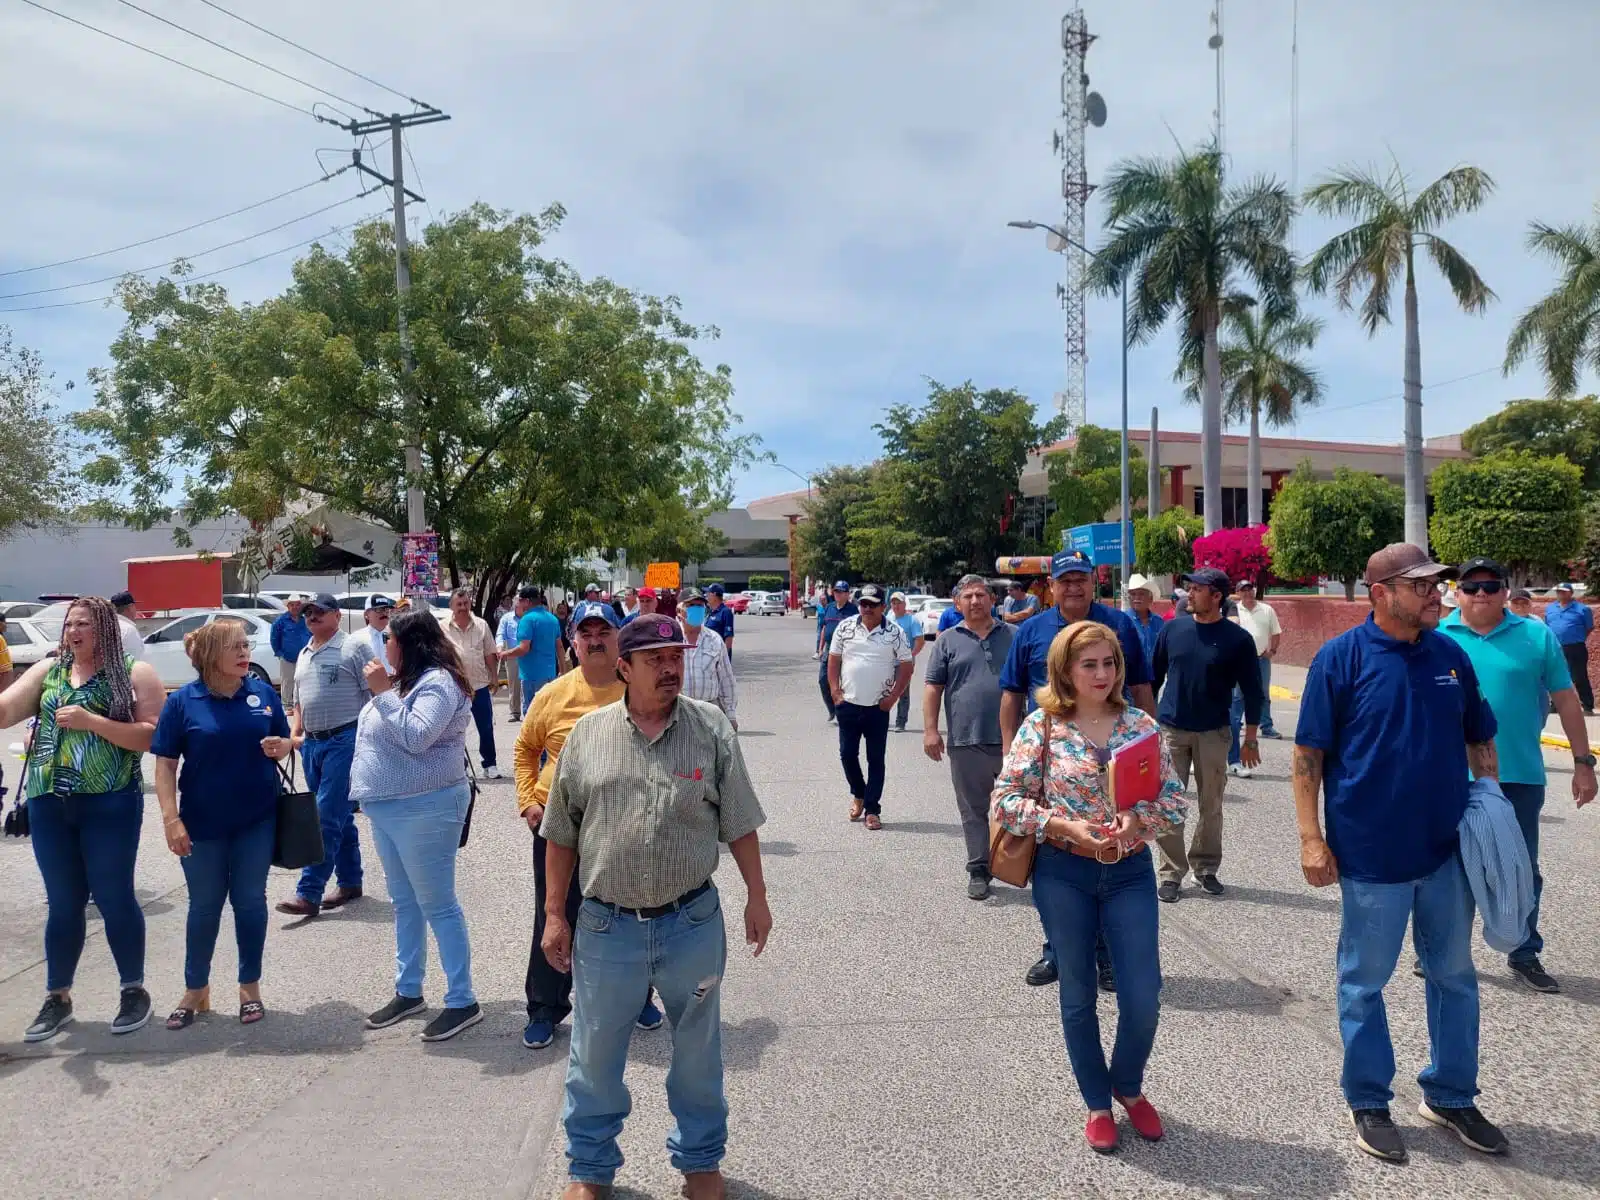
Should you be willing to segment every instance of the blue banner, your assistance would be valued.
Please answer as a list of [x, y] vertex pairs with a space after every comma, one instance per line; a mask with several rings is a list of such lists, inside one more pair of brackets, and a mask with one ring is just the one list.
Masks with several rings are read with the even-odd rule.
[[1063, 533], [1063, 550], [1080, 550], [1088, 554], [1096, 566], [1120, 566], [1121, 552], [1121, 533], [1120, 524], [1116, 522], [1102, 522], [1070, 528]]

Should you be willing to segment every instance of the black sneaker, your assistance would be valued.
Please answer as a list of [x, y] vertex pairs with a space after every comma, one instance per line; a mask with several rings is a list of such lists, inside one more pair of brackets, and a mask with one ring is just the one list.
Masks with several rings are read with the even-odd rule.
[[423, 1041], [433, 1042], [447, 1040], [480, 1022], [484, 1018], [480, 1004], [475, 1003], [462, 1007], [445, 1008], [440, 1014], [425, 1026], [421, 1036]]
[[1158, 887], [1158, 900], [1165, 903], [1176, 903], [1180, 897], [1179, 883], [1172, 881], [1162, 881]]
[[32, 1043], [49, 1040], [74, 1019], [71, 999], [53, 994], [49, 994], [34, 1021], [25, 1032], [23, 1042]]
[[1490, 1155], [1504, 1155], [1509, 1149], [1509, 1142], [1501, 1130], [1487, 1120], [1475, 1106], [1448, 1108], [1435, 1107], [1424, 1100], [1419, 1106], [1419, 1115], [1433, 1124], [1449, 1129], [1464, 1145], [1478, 1152]]
[[1197, 881], [1202, 890], [1209, 895], [1218, 896], [1224, 894], [1225, 888], [1215, 874], [1206, 874], [1197, 877]]
[[1116, 991], [1116, 979], [1114, 969], [1110, 963], [1097, 965], [1097, 982], [1099, 991], [1114, 995]]
[[427, 1008], [423, 997], [407, 997], [396, 994], [389, 1003], [367, 1017], [365, 1025], [369, 1029], [382, 1029], [393, 1025], [410, 1016], [419, 1014]]
[[968, 898], [977, 901], [985, 900], [989, 894], [990, 886], [988, 877], [984, 874], [975, 872], [970, 875], [966, 891]]
[[1416, 978], [1426, 979], [1425, 973], [1419, 958], [1414, 958], [1412, 968], [1412, 973]]
[[1027, 983], [1031, 986], [1043, 986], [1058, 982], [1058, 970], [1055, 963], [1042, 957], [1030, 967], [1025, 977]]
[[1549, 994], [1559, 993], [1561, 989], [1557, 980], [1546, 972], [1538, 958], [1534, 957], [1526, 960], [1513, 961], [1508, 964], [1511, 971], [1521, 982], [1534, 991]]
[[1352, 1120], [1356, 1129], [1356, 1140], [1359, 1148], [1370, 1155], [1388, 1162], [1401, 1163], [1407, 1161], [1407, 1152], [1399, 1131], [1386, 1108], [1352, 1110]]
[[136, 1031], [144, 1026], [150, 1018], [152, 1009], [151, 999], [147, 991], [142, 986], [122, 989], [118, 1013], [111, 1023], [109, 1031], [113, 1034], [127, 1034]]

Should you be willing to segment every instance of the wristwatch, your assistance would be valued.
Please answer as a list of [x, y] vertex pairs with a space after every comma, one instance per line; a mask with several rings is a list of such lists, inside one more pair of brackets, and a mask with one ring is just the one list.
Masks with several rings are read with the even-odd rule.
[[1573, 760], [1575, 765], [1581, 765], [1593, 768], [1597, 765], [1597, 757], [1592, 753], [1580, 755], [1574, 755]]

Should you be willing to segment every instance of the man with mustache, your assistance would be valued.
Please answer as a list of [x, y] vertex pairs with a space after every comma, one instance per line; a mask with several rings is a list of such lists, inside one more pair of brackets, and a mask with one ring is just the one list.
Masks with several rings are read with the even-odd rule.
[[[617, 672], [618, 622], [612, 605], [598, 600], [584, 600], [575, 607], [570, 624], [570, 636], [578, 666], [541, 689], [530, 704], [514, 747], [514, 772], [519, 810], [532, 832], [536, 898], [535, 926], [525, 981], [528, 1020], [522, 1040], [527, 1049], [539, 1049], [552, 1044], [555, 1028], [571, 1011], [572, 974], [553, 967], [540, 948], [546, 927], [548, 843], [538, 833], [562, 748], [579, 717], [623, 698], [625, 687]], [[574, 922], [583, 897], [576, 875], [569, 872], [570, 883], [563, 883], [565, 921]], [[663, 1016], [647, 993], [636, 1020], [639, 1029], [659, 1029]]]

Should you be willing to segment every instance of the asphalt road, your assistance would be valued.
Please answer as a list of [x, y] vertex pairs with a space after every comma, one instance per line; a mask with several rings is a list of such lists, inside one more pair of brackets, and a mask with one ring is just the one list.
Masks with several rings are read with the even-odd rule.
[[[1179, 905], [1162, 907], [1163, 1021], [1146, 1088], [1167, 1119], [1168, 1139], [1101, 1159], [1086, 1149], [1052, 989], [1028, 989], [1021, 979], [1041, 940], [1028, 893], [1004, 889], [982, 904], [965, 898], [962, 848], [946, 768], [923, 757], [918, 733], [892, 735], [883, 833], [849, 824], [834, 744], [816, 689], [808, 626], [796, 618], [742, 619], [737, 643], [744, 749], [770, 819], [762, 832], [776, 927], [766, 955], [753, 961], [735, 934], [724, 998], [731, 1195], [744, 1198], [1119, 1197], [1593, 1197], [1600, 1180], [1600, 939], [1591, 916], [1600, 812], [1573, 813], [1564, 774], [1554, 774], [1545, 834], [1547, 964], [1567, 988], [1558, 998], [1522, 992], [1483, 946], [1482, 1108], [1508, 1130], [1515, 1150], [1506, 1161], [1481, 1160], [1414, 1116], [1426, 1040], [1421, 982], [1402, 972], [1388, 992], [1399, 1067], [1394, 1110], [1413, 1151], [1410, 1166], [1384, 1166], [1356, 1152], [1337, 1086], [1340, 1057], [1332, 994], [1338, 894], [1307, 889], [1300, 877], [1287, 775], [1288, 742], [1266, 744], [1263, 774], [1230, 782], [1223, 899], [1188, 889]], [[0, 840], [0, 1197], [459, 1197], [557, 1196], [564, 1174], [557, 1118], [568, 1037], [543, 1052], [521, 1048], [522, 981], [533, 916], [529, 841], [505, 783], [488, 784], [459, 868], [485, 1022], [448, 1044], [423, 1046], [415, 1022], [368, 1034], [360, 1020], [392, 991], [392, 919], [376, 857], [368, 853], [367, 899], [308, 923], [272, 915], [263, 990], [269, 1017], [250, 1029], [237, 1025], [231, 928], [225, 920], [212, 974], [218, 1010], [179, 1034], [159, 1026], [114, 1039], [115, 975], [95, 921], [79, 975], [76, 1024], [52, 1043], [26, 1047], [17, 1040], [42, 998], [42, 891], [28, 845]], [[662, 1147], [669, 1124], [662, 1091], [670, 1033], [636, 1033], [629, 1079], [634, 1095], [618, 1197], [675, 1197], [678, 1185]], [[180, 994], [186, 896], [177, 862], [165, 849], [150, 798], [138, 882], [149, 920], [148, 981], [161, 1017]], [[718, 877], [734, 930], [744, 891], [726, 856]], [[501, 716], [496, 726], [506, 760], [514, 727]], [[288, 895], [293, 880], [275, 872], [270, 898]], [[1293, 703], [1277, 702], [1279, 724], [1292, 731]], [[443, 989], [435, 968], [426, 991], [436, 1005]]]

